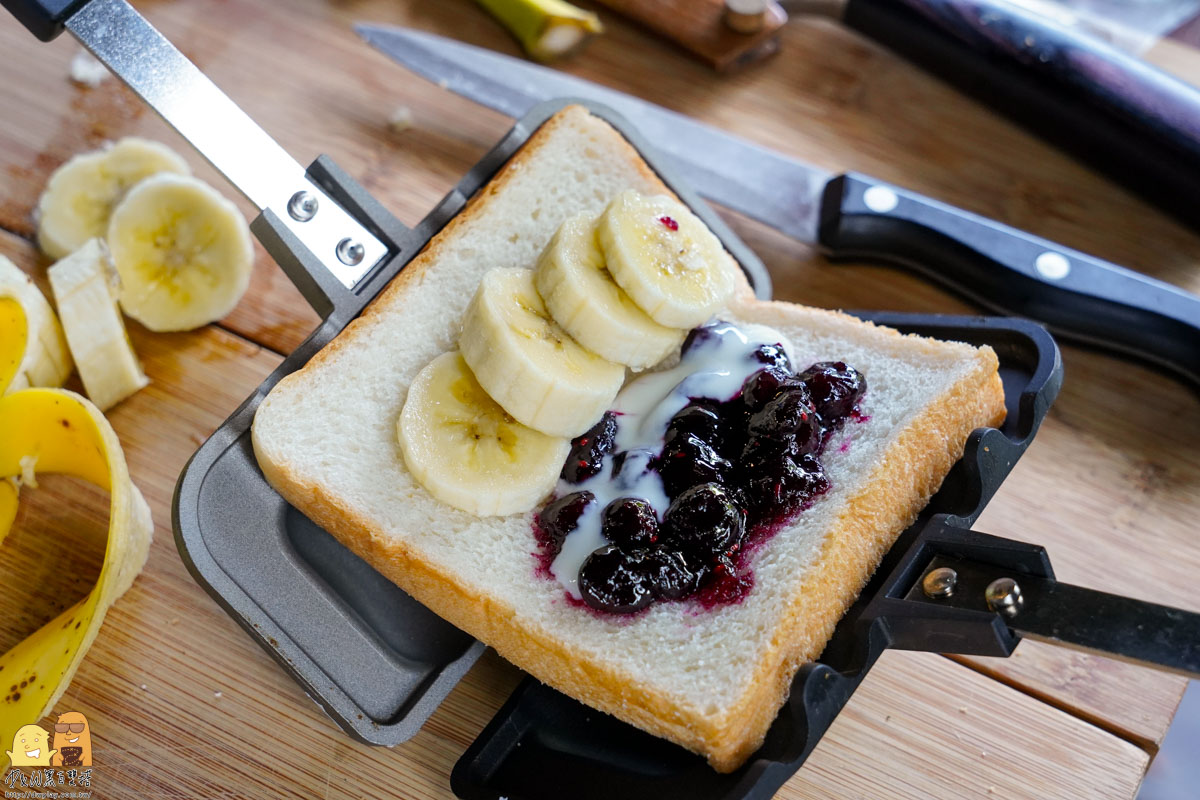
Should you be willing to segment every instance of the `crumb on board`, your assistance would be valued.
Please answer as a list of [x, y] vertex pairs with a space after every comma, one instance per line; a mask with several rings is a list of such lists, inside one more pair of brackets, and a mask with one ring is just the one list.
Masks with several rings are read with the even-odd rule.
[[394, 133], [402, 133], [412, 128], [414, 124], [414, 116], [411, 108], [405, 105], [401, 105], [392, 112], [388, 119], [388, 127]]
[[27, 455], [20, 458], [18, 462], [21, 473], [19, 480], [19, 485], [33, 489], [38, 489], [38, 484], [36, 478], [36, 464], [38, 460], [38, 455]]
[[217, 690], [219, 691], [214, 691], [214, 698], [216, 699], [220, 699], [223, 695], [222, 691]]
[[141, 683], [139, 688], [144, 691], [148, 689], [147, 684], [143, 683]]
[[86, 50], [79, 50], [73, 57], [70, 64], [69, 78], [73, 83], [90, 88], [96, 88], [110, 76], [109, 70]]

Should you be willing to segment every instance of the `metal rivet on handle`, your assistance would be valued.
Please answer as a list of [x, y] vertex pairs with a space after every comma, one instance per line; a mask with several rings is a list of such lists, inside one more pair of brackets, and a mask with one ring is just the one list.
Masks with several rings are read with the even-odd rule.
[[297, 221], [304, 222], [311, 220], [317, 212], [319, 205], [317, 197], [309, 192], [301, 190], [295, 193], [290, 199], [287, 207], [290, 216]]
[[1066, 257], [1059, 253], [1051, 251], [1046, 251], [1039, 255], [1035, 262], [1035, 267], [1042, 276], [1050, 280], [1060, 280], [1066, 277], [1072, 268], [1070, 262]]
[[895, 192], [886, 186], [873, 186], [864, 191], [863, 200], [869, 209], [878, 213], [888, 213], [897, 207], [899, 199]]
[[935, 599], [947, 598], [953, 594], [958, 578], [956, 571], [948, 567], [939, 567], [927, 573], [922, 582], [922, 588], [926, 596]]
[[365, 252], [364, 246], [359, 242], [348, 237], [341, 240], [336, 247], [336, 253], [340, 261], [348, 266], [357, 266], [363, 259]]
[[996, 580], [990, 583], [985, 591], [985, 599], [990, 610], [1009, 617], [1015, 616], [1024, 602], [1020, 587], [1014, 579], [1005, 577]]

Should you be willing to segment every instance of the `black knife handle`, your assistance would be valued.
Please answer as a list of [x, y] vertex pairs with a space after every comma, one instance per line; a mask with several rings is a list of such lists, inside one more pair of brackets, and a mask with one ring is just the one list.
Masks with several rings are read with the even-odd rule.
[[61, 33], [67, 20], [90, 1], [88, 0], [0, 0], [0, 4], [40, 40], [49, 42]]
[[832, 260], [863, 260], [910, 268], [984, 307], [1042, 322], [1059, 335], [1149, 362], [1200, 389], [1200, 298], [1178, 288], [1009, 227], [861, 175], [847, 174], [830, 181], [823, 196], [819, 240]]
[[1200, 226], [1200, 95], [1196, 89], [1094, 38], [1060, 27], [1053, 21], [1000, 0], [846, 0], [843, 22], [948, 82], [1130, 188], [1189, 225]]

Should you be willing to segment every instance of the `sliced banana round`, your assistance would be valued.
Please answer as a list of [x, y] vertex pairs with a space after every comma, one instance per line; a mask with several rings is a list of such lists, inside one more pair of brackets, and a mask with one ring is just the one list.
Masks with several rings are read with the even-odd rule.
[[253, 251], [248, 225], [237, 207], [211, 187], [196, 178], [163, 173], [147, 179], [132, 189], [113, 212], [108, 229], [108, 243], [121, 281], [120, 302], [124, 312], [153, 331], [188, 331], [222, 318], [232, 310], [248, 287], [253, 265]]
[[579, 345], [552, 319], [536, 289], [531, 269], [494, 269], [486, 273], [464, 315], [460, 346], [464, 359], [488, 394], [515, 419], [534, 429], [553, 436], [575, 437], [592, 427], [612, 403], [624, 380], [625, 367], [602, 358]]
[[0, 298], [9, 298], [17, 303], [24, 318], [25, 342], [24, 351], [7, 391], [15, 391], [32, 387], [60, 387], [72, 370], [72, 362], [60, 323], [49, 303], [31, 279], [6, 257], [0, 255]]
[[133, 186], [154, 174], [165, 172], [186, 175], [191, 173], [187, 163], [177, 154], [163, 144], [130, 136], [120, 140], [107, 148], [75, 156], [52, 173], [38, 204], [38, 239], [43, 252], [55, 259], [64, 258], [92, 238], [105, 236], [113, 209]]
[[536, 287], [553, 319], [581, 345], [608, 360], [642, 370], [657, 364], [680, 346], [686, 333], [683, 329], [666, 327], [655, 322], [612, 279], [596, 238], [596, 220], [584, 213], [569, 219], [562, 224], [542, 253], [535, 272]]
[[615, 281], [648, 316], [661, 325], [679, 328], [692, 328], [702, 324], [722, 307], [735, 288], [731, 262], [717, 237], [682, 204], [666, 196], [646, 196], [628, 189], [614, 199], [601, 217], [598, 227], [598, 238], [609, 270]]
[[148, 381], [129, 340], [115, 297], [116, 277], [102, 239], [93, 239], [71, 255], [49, 267], [48, 276], [63, 323], [63, 328], [87, 395], [103, 412], [147, 385]]
[[532, 510], [553, 488], [570, 449], [570, 439], [545, 435], [517, 422], [484, 391], [457, 350], [439, 356], [418, 373], [411, 386], [397, 424], [397, 435], [405, 464], [414, 477], [434, 497], [457, 508], [478, 515], [504, 515]]

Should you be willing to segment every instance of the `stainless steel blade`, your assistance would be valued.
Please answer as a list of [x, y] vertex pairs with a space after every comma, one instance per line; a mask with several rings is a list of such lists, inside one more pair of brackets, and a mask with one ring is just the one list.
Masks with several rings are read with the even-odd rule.
[[703, 197], [766, 223], [802, 241], [816, 242], [821, 193], [832, 174], [789, 158], [688, 117], [634, 97], [561, 72], [435, 35], [396, 27], [359, 24], [355, 29], [366, 41], [412, 71], [456, 93], [517, 119], [538, 103], [554, 98], [576, 97], [604, 104], [628, 119], [689, 182]]

